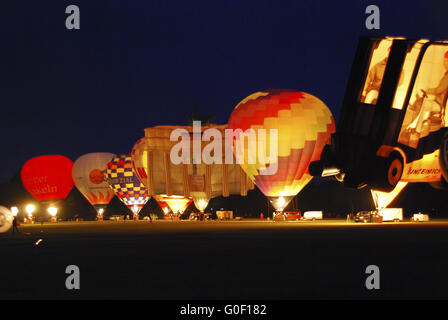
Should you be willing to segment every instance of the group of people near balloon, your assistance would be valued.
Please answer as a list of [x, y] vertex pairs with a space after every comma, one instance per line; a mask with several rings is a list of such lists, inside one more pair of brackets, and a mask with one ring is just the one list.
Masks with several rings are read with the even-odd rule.
[[[105, 208], [115, 195], [132, 211], [135, 218], [152, 195], [158, 202], [165, 214], [180, 215], [192, 201], [200, 212], [204, 212], [211, 198], [218, 196], [226, 197], [232, 194], [246, 195], [255, 185], [267, 196], [277, 211], [282, 211], [312, 178], [308, 171], [309, 162], [318, 160], [325, 144], [330, 143], [330, 136], [335, 130], [335, 124], [331, 112], [321, 100], [307, 93], [290, 90], [269, 90], [255, 93], [242, 100], [234, 109], [227, 124], [213, 127], [218, 130], [231, 129], [244, 131], [248, 129], [278, 129], [277, 145], [278, 155], [276, 164], [278, 168], [274, 174], [267, 175], [261, 174], [267, 165], [257, 158], [256, 161], [230, 164], [224, 162], [209, 164], [194, 161], [190, 164], [170, 164], [169, 152], [174, 142], [170, 141], [170, 133], [179, 126], [159, 126], [145, 129], [145, 137], [138, 141], [130, 154], [118, 155], [104, 152], [90, 153], [81, 156], [74, 162], [63, 155], [46, 155], [33, 158], [24, 164], [21, 173], [22, 183], [28, 191], [37, 201], [49, 204], [67, 197], [74, 185], [98, 212], [98, 219], [102, 219]], [[231, 144], [244, 143], [245, 135], [235, 135]], [[184, 126], [185, 130], [192, 130], [188, 126]]]

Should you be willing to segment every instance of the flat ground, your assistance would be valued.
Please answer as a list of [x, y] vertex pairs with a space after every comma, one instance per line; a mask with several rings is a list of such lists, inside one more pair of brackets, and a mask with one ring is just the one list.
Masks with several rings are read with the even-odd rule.
[[[111, 222], [86, 222], [24, 225], [20, 227], [21, 234], [0, 234], [0, 299], [49, 299], [53, 298], [74, 299], [317, 299], [373, 298], [377, 299], [448, 298], [448, 221], [441, 220], [424, 223], [406, 223], [360, 224], [348, 223], [342, 220], [313, 222], [221, 221], [203, 222], [199, 221]], [[65, 267], [76, 264], [81, 270], [81, 290], [67, 290], [65, 286]], [[369, 291], [365, 287], [365, 270], [368, 265], [377, 265], [380, 269], [380, 290]]]

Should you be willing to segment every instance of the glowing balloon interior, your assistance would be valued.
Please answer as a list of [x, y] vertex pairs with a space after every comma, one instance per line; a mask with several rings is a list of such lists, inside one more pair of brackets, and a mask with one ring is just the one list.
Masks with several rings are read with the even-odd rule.
[[195, 205], [198, 210], [203, 213], [208, 205], [210, 198], [208, 198], [204, 192], [192, 192], [191, 194]]
[[120, 155], [112, 159], [107, 165], [105, 177], [110, 186], [119, 199], [135, 213], [139, 212], [149, 199], [148, 193], [144, 185], [140, 181], [133, 171], [130, 155]]
[[376, 208], [378, 209], [382, 209], [387, 207], [406, 186], [409, 182], [401, 181], [400, 181], [391, 192], [384, 192], [375, 190], [371, 190], [372, 197]]
[[[229, 119], [228, 128], [234, 130], [241, 129], [243, 132], [252, 128], [257, 142], [260, 137], [257, 129], [265, 129], [266, 138], [265, 145], [266, 156], [270, 155], [271, 150], [278, 150], [278, 160], [264, 163], [257, 152], [255, 160], [251, 163], [248, 155], [251, 150], [246, 142], [247, 134], [237, 133], [233, 136], [231, 141], [235, 155], [240, 156], [243, 151], [244, 161], [241, 165], [248, 176], [267, 197], [278, 211], [282, 211], [293, 197], [299, 193], [312, 178], [308, 171], [308, 167], [311, 161], [319, 160], [325, 144], [330, 143], [331, 135], [335, 130], [335, 123], [330, 110], [321, 100], [307, 93], [288, 90], [266, 90], [268, 91], [254, 93], [242, 101], [236, 106]], [[260, 173], [272, 164], [276, 164], [278, 168], [275, 174], [264, 175]], [[275, 128], [278, 135], [277, 140], [272, 142], [277, 145], [271, 145], [271, 135], [275, 135]], [[244, 148], [238, 150], [238, 145]], [[264, 146], [257, 145], [257, 149]]]
[[46, 155], [33, 158], [26, 162], [21, 171], [21, 178], [24, 186], [29, 193], [38, 201], [65, 199], [72, 189], [74, 184], [72, 177], [72, 172], [73, 162], [69, 159], [60, 155]]
[[158, 203], [161, 207], [165, 214], [169, 214], [169, 210], [166, 210], [168, 207], [174, 215], [181, 215], [187, 208], [191, 203], [193, 199], [180, 196], [157, 195], [154, 197]]
[[[174, 130], [180, 130], [184, 132], [182, 139], [186, 139], [189, 146], [193, 151], [193, 136], [202, 136], [206, 130], [211, 129], [221, 134], [220, 144], [224, 147], [226, 125], [217, 125], [211, 124], [206, 126], [201, 126], [196, 133], [192, 126], [158, 126], [145, 129], [145, 136], [136, 143], [131, 153], [134, 170], [142, 182], [148, 187], [150, 194], [155, 195], [175, 195], [190, 198], [193, 192], [204, 192], [208, 198], [213, 198], [218, 196], [241, 195], [245, 196], [254, 186], [242, 169], [235, 161], [231, 164], [225, 164], [224, 152], [220, 163], [206, 164], [202, 161], [193, 163], [194, 151], [189, 154], [189, 163], [174, 164], [171, 160], [170, 154], [174, 146], [180, 142], [169, 139]], [[200, 144], [200, 153], [208, 146], [209, 142], [205, 142]]]

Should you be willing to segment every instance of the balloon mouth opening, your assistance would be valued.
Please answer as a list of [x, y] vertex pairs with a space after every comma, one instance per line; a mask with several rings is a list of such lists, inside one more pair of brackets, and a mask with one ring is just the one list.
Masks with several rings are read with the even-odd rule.
[[129, 205], [129, 208], [132, 212], [134, 215], [138, 215], [142, 208], [142, 206], [135, 205], [131, 205], [130, 207]]
[[393, 190], [389, 192], [384, 192], [371, 189], [371, 192], [374, 204], [376, 209], [382, 209], [388, 207], [388, 206], [400, 193], [406, 186], [409, 182], [399, 181]]
[[283, 212], [286, 207], [294, 197], [295, 196], [279, 196], [275, 197], [268, 197], [269, 200], [277, 212]]
[[96, 211], [98, 216], [100, 216], [104, 215], [106, 209], [106, 205], [94, 205], [94, 207]]
[[193, 200], [193, 199], [182, 196], [170, 195], [171, 196], [165, 195], [156, 195], [156, 200], [166, 216], [168, 215], [179, 216], [183, 214]]
[[202, 213], [204, 212], [208, 205], [208, 201], [204, 200], [199, 200], [201, 201], [195, 202], [195, 204], [196, 208]]

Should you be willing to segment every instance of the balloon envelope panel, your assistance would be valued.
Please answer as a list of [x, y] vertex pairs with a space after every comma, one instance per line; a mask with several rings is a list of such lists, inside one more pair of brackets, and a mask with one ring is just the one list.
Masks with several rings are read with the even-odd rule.
[[21, 177], [23, 184], [27, 190], [35, 199], [39, 201], [65, 199], [72, 189], [74, 184], [72, 177], [72, 172], [73, 162], [69, 159], [60, 155], [46, 155], [33, 158], [26, 162], [21, 171]]
[[134, 172], [142, 183], [146, 186], [148, 175], [148, 167], [146, 162], [147, 156], [147, 152], [145, 149], [145, 144], [143, 139], [141, 139], [137, 141], [132, 150], [131, 155], [132, 165]]
[[[257, 136], [259, 133], [258, 129], [266, 129], [266, 154], [269, 155], [273, 146], [270, 145], [271, 129], [276, 129], [278, 134], [276, 142], [278, 150], [277, 170], [274, 174], [264, 175], [259, 173], [268, 166], [262, 162], [257, 155], [255, 163], [251, 164], [248, 160], [249, 144], [245, 142], [243, 148], [245, 156], [244, 161], [241, 165], [249, 177], [266, 196], [271, 197], [295, 196], [312, 178], [308, 171], [308, 167], [311, 161], [319, 160], [324, 146], [330, 142], [331, 135], [335, 130], [335, 124], [331, 112], [321, 100], [307, 93], [288, 90], [268, 90], [264, 92], [257, 92], [246, 98], [237, 105], [230, 117], [228, 127], [233, 130], [240, 129], [244, 131], [252, 128]], [[236, 155], [236, 146], [237, 142], [243, 145], [244, 134], [236, 133], [230, 142]]]
[[112, 159], [108, 164], [106, 170], [106, 180], [117, 196], [124, 204], [131, 208], [135, 206], [142, 208], [149, 199], [147, 190], [133, 171], [130, 153], [127, 155], [120, 155]]
[[108, 164], [116, 155], [111, 153], [89, 153], [78, 158], [73, 165], [72, 174], [74, 182], [76, 186], [89, 202], [92, 205], [106, 205], [110, 202], [114, 195], [114, 193], [105, 179], [105, 172]]

